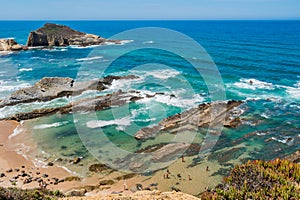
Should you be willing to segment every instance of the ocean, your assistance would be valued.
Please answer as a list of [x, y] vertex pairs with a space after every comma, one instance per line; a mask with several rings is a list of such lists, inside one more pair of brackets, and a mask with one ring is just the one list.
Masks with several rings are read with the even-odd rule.
[[[120, 90], [127, 91], [135, 89], [145, 93], [163, 92], [165, 96], [161, 95], [150, 100], [143, 100], [124, 106], [96, 112], [97, 124], [93, 123], [96, 115], [85, 113], [81, 116], [67, 115], [54, 115], [26, 121], [23, 126], [45, 156], [56, 158], [73, 157], [84, 157], [87, 163], [94, 159], [91, 153], [98, 156], [109, 152], [108, 141], [121, 150], [133, 152], [142, 147], [168, 141], [173, 138], [166, 135], [141, 144], [132, 137], [141, 127], [152, 126], [167, 117], [212, 100], [211, 96], [215, 91], [210, 90], [203, 74], [198, 73], [188, 60], [194, 60], [205, 71], [210, 70], [210, 65], [194, 56], [195, 50], [185, 41], [172, 40], [174, 46], [179, 43], [187, 56], [192, 52], [191, 57], [181, 57], [170, 52], [154, 48], [160, 45], [165, 36], [139, 35], [135, 38], [116, 38], [126, 41], [120, 45], [108, 45], [96, 47], [59, 47], [48, 49], [36, 49], [0, 55], [0, 100], [20, 88], [30, 86], [44, 77], [69, 77], [81, 80], [85, 80], [112, 75], [123, 75], [134, 74], [140, 78], [132, 81], [115, 81], [110, 88], [96, 94], [102, 95]], [[67, 25], [74, 29], [108, 38], [127, 30], [146, 27], [157, 27], [174, 30], [183, 34], [197, 42], [204, 48], [220, 73], [225, 93], [224, 100], [243, 100], [244, 102], [240, 109], [243, 124], [235, 129], [224, 128], [220, 137], [213, 150], [218, 151], [234, 147], [234, 141], [239, 140], [245, 151], [233, 158], [238, 162], [256, 159], [270, 160], [300, 150], [300, 21], [58, 21], [54, 23]], [[26, 44], [28, 33], [44, 25], [45, 21], [0, 21], [0, 38], [14, 38], [19, 44]], [[20, 112], [27, 112], [33, 109], [62, 106], [68, 104], [71, 98], [61, 98], [46, 102], [37, 102], [2, 108], [0, 110], [0, 119]], [[96, 144], [102, 148], [101, 152], [88, 152], [89, 146], [93, 148]], [[75, 99], [95, 96], [94, 92], [88, 91]], [[205, 134], [200, 132], [193, 141], [202, 141]], [[82, 144], [81, 134], [89, 134], [89, 140]], [[123, 55], [127, 48], [135, 50]], [[172, 93], [176, 98], [168, 98]], [[109, 68], [103, 69], [110, 62]]]

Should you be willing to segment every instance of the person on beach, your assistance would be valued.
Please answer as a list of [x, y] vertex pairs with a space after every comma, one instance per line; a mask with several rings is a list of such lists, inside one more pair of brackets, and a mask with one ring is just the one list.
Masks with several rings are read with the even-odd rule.
[[128, 188], [126, 180], [124, 180], [124, 191], [127, 190], [128, 190]]
[[182, 156], [181, 159], [182, 157], [182, 162], [185, 162], [183, 154]]
[[207, 173], [209, 171], [209, 167], [207, 165], [206, 169]]
[[192, 180], [191, 175], [188, 175], [188, 180], [191, 181]]

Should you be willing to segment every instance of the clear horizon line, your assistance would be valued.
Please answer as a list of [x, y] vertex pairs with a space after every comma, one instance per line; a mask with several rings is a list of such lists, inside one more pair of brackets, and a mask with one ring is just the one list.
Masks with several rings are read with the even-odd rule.
[[254, 19], [0, 19], [0, 21], [299, 21], [300, 19], [300, 18], [285, 18], [263, 19], [258, 19], [252, 18]]

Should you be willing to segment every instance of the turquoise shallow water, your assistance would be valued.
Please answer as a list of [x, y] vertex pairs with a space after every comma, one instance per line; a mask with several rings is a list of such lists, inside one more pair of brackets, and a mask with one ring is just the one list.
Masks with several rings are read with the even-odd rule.
[[[224, 129], [221, 137], [214, 150], [233, 146], [233, 142], [238, 139], [250, 149], [248, 159], [270, 159], [290, 153], [300, 148], [300, 42], [300, 21], [132, 21], [128, 22], [108, 21], [95, 21], [91, 22], [83, 21], [57, 22], [82, 31], [100, 35], [104, 37], [110, 37], [122, 31], [134, 28], [147, 27], [162, 27], [179, 31], [192, 38], [204, 47], [217, 65], [223, 80], [227, 99], [245, 100], [245, 104], [241, 108], [243, 112], [244, 124], [236, 129]], [[99, 93], [104, 94], [119, 90], [140, 90], [145, 93], [158, 92], [167, 93], [148, 101], [141, 101], [117, 108], [96, 112], [99, 128], [92, 128], [87, 125], [88, 121], [96, 120], [94, 115], [83, 114], [83, 121], [79, 121], [80, 131], [89, 134], [90, 146], [99, 145], [105, 149], [105, 144], [99, 135], [103, 134], [119, 148], [132, 152], [140, 148], [140, 144], [132, 137], [136, 131], [143, 127], [154, 125], [164, 118], [195, 106], [200, 103], [210, 101], [210, 94], [214, 91], [209, 91], [203, 77], [183, 58], [170, 52], [150, 48], [133, 51], [120, 57], [111, 64], [104, 74], [100, 73], [105, 65], [126, 48], [139, 47], [160, 43], [160, 39], [146, 40], [142, 37], [121, 45], [111, 45], [88, 48], [69, 47], [40, 50], [33, 50], [4, 55], [0, 55], [0, 97], [2, 98], [19, 88], [28, 86], [46, 76], [55, 76], [76, 78], [79, 70], [82, 79], [88, 79], [102, 77], [106, 75], [118, 75], [135, 74], [141, 78], [137, 80], [114, 82], [110, 89]], [[28, 130], [33, 136], [41, 149], [58, 157], [68, 157], [81, 156], [87, 158], [92, 158], [82, 144], [74, 123], [74, 115], [48, 116], [25, 123]], [[0, 37], [14, 37], [20, 44], [25, 44], [29, 31], [34, 30], [43, 25], [45, 22], [9, 22], [1, 21], [0, 26]], [[0, 117], [44, 107], [63, 106], [71, 100], [66, 98], [61, 98], [50, 102], [25, 104], [0, 109]], [[209, 71], [208, 64], [197, 58], [187, 58], [196, 61], [200, 67]], [[183, 41], [173, 41], [182, 44], [188, 52], [193, 50]], [[88, 92], [77, 98], [93, 96], [94, 92]], [[151, 143], [157, 143], [171, 139], [163, 137]], [[204, 129], [197, 137], [200, 141], [205, 133]], [[174, 94], [177, 98], [170, 99], [169, 94]], [[251, 136], [243, 139], [244, 136], [254, 132]], [[132, 40], [132, 38], [118, 38], [121, 39]]]

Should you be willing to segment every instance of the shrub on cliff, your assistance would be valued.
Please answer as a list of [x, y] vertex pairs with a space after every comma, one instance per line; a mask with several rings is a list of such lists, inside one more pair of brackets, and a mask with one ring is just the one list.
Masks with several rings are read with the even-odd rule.
[[230, 175], [224, 179], [224, 183], [220, 185], [212, 192], [206, 192], [202, 194], [201, 198], [204, 199], [294, 199], [292, 200], [300, 199], [300, 165], [296, 163], [291, 162], [287, 160], [276, 159], [276, 160], [266, 162], [264, 161], [249, 161], [245, 164], [238, 165], [233, 168]]
[[1, 188], [0, 186], [0, 200], [43, 200], [52, 200], [57, 199], [65, 196], [59, 191], [52, 191], [44, 189], [38, 189], [24, 190], [16, 188]]

